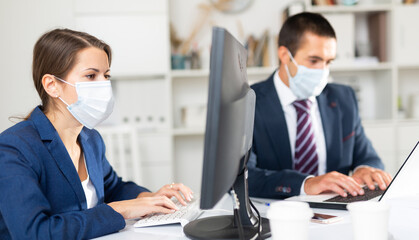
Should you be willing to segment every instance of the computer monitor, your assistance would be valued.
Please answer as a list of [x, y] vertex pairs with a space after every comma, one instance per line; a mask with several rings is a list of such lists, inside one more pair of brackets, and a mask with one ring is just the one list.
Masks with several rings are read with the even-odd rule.
[[210, 69], [206, 127], [204, 149], [204, 157], [200, 205], [201, 209], [210, 209], [228, 192], [233, 189], [236, 194], [239, 202], [239, 208], [235, 210], [233, 215], [218, 216], [198, 219], [187, 224], [184, 228], [184, 232], [187, 237], [194, 239], [237, 239], [241, 235], [248, 239], [260, 233], [265, 236], [269, 232], [269, 224], [267, 220], [256, 216], [249, 200], [247, 178], [247, 169], [246, 165], [250, 154], [252, 144], [255, 103], [256, 95], [248, 84], [246, 68], [247, 51], [229, 32], [222, 28], [214, 27], [212, 33], [212, 43], [210, 59]]

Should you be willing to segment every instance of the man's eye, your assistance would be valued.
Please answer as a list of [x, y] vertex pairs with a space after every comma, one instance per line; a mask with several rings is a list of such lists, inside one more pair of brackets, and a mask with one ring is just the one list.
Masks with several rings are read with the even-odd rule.
[[310, 61], [311, 64], [315, 64], [319, 61], [317, 60], [310, 60]]
[[111, 77], [111, 75], [105, 75], [105, 77], [108, 81]]

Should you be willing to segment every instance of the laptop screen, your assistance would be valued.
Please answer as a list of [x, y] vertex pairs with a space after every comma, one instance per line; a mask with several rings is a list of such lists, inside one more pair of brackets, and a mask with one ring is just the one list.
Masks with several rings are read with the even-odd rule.
[[419, 169], [419, 142], [418, 142], [401, 167], [394, 177], [392, 181], [380, 199], [380, 200], [394, 198], [399, 197], [419, 195], [419, 173], [418, 175]]

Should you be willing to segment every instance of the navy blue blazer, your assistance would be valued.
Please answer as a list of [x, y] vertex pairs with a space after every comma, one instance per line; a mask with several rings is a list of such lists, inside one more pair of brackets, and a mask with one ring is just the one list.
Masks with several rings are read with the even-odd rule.
[[56, 130], [38, 106], [27, 121], [23, 121], [1, 133], [0, 138], [0, 239], [88, 239], [115, 232], [125, 227], [125, 222], [122, 216], [106, 204], [110, 202], [135, 198], [140, 193], [148, 190], [138, 186], [132, 182], [123, 182], [112, 169], [105, 156], [105, 148], [103, 140], [97, 131], [83, 128], [78, 138], [83, 151], [90, 179], [95, 187], [98, 199], [97, 207], [87, 209], [86, 198], [78, 174], [68, 153]]
[[[300, 194], [300, 189], [303, 181], [308, 175], [300, 173], [292, 169], [292, 155], [286, 122], [282, 106], [273, 82], [273, 74], [268, 79], [252, 86], [256, 94], [256, 104], [252, 154], [248, 163], [249, 175], [248, 179], [250, 196], [269, 198], [284, 198]], [[356, 98], [354, 92], [350, 87], [337, 84], [328, 84], [323, 91], [317, 98], [326, 142], [327, 172], [334, 171], [346, 174], [358, 166], [365, 165], [383, 169], [383, 164], [365, 134], [360, 120]]]

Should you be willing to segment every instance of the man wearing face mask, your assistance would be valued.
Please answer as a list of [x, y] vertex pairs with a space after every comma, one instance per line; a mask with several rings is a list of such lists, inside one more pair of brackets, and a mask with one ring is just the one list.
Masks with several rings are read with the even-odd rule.
[[353, 90], [349, 87], [337, 84], [328, 84], [329, 65], [336, 55], [336, 38], [334, 30], [326, 19], [318, 14], [304, 12], [291, 17], [285, 22], [279, 34], [278, 53], [280, 64], [278, 70], [266, 80], [252, 86], [257, 95], [254, 127], [253, 150], [248, 163], [249, 173], [249, 190], [251, 196], [269, 198], [284, 198], [296, 195], [307, 194], [313, 195], [328, 192], [335, 192], [345, 197], [349, 194], [356, 196], [365, 194], [362, 185], [367, 185], [371, 190], [377, 185], [384, 190], [391, 181], [391, 176], [383, 170], [384, 166], [365, 134], [359, 116], [357, 102]]

